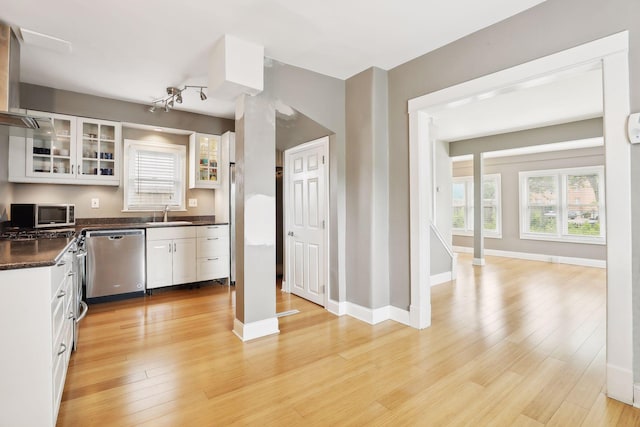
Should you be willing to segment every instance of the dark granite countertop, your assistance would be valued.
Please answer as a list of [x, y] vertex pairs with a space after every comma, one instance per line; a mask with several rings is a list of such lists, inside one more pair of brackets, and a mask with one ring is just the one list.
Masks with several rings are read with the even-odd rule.
[[53, 239], [39, 239], [24, 241], [0, 241], [0, 270], [40, 267], [55, 265], [61, 256], [66, 250], [75, 240], [75, 238], [55, 238]]
[[[56, 238], [54, 239], [39, 239], [27, 241], [0, 241], [0, 270], [40, 267], [55, 265], [60, 257], [75, 238]], [[216, 222], [213, 216], [205, 217], [177, 217], [169, 218], [170, 221], [189, 221], [190, 223], [175, 224], [158, 222], [159, 225], [147, 225], [147, 221], [151, 222], [153, 218], [109, 218], [88, 220], [84, 219], [78, 219], [75, 229], [77, 235], [90, 230], [156, 228], [162, 226], [172, 227], [212, 225], [224, 225], [229, 223], [223, 222]]]

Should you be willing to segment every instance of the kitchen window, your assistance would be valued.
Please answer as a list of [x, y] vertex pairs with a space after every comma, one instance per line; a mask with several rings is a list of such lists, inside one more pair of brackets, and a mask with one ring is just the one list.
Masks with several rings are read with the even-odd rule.
[[161, 210], [167, 205], [173, 210], [185, 210], [186, 146], [157, 142], [125, 140], [124, 173], [124, 211], [150, 211]]
[[[452, 193], [453, 211], [452, 230], [454, 235], [473, 235], [474, 219], [474, 186], [473, 177], [455, 177], [453, 180]], [[500, 174], [489, 174], [483, 176], [483, 198], [484, 220], [484, 233], [486, 237], [501, 238], [501, 178]]]
[[524, 172], [520, 172], [521, 239], [547, 240], [605, 244], [604, 214], [604, 167], [585, 168]]

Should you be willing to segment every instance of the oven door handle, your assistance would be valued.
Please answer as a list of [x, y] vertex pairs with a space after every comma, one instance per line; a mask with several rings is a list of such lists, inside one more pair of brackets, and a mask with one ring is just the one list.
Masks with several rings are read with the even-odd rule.
[[76, 318], [75, 322], [76, 324], [80, 322], [87, 314], [88, 310], [88, 306], [85, 301], [80, 301], [80, 305], [82, 306], [81, 314]]

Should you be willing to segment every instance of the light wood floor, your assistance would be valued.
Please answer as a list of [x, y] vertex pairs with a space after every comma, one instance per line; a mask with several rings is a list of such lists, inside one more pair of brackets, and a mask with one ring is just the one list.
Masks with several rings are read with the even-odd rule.
[[277, 312], [298, 308], [302, 313], [280, 318], [280, 334], [243, 344], [232, 333], [234, 292], [219, 284], [196, 289], [176, 289], [133, 300], [92, 306], [81, 326], [79, 350], [72, 356], [58, 422], [58, 426], [103, 426], [326, 425], [615, 426], [640, 426], [640, 411], [604, 397], [605, 270], [489, 257], [485, 267], [470, 267], [470, 257], [461, 254], [458, 281], [432, 288], [433, 326], [420, 332], [389, 320], [374, 327], [346, 316], [339, 318], [306, 301], [277, 291]]

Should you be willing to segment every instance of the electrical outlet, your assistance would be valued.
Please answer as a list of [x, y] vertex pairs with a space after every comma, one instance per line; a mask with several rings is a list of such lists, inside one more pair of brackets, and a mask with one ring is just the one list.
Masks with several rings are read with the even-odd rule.
[[189, 198], [191, 199], [188, 199], [188, 206], [191, 207], [197, 207], [197, 199], [193, 198]]
[[99, 198], [92, 198], [91, 201], [91, 208], [96, 209], [100, 207]]

